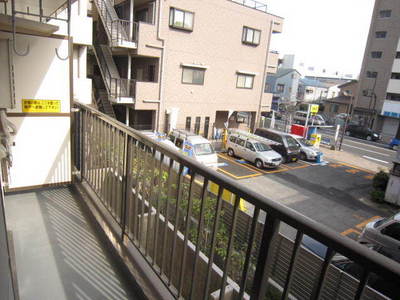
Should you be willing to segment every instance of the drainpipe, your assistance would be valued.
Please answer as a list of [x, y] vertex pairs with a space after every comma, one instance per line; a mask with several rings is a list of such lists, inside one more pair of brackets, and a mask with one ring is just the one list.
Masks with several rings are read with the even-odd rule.
[[159, 3], [158, 8], [157, 32], [157, 40], [161, 42], [162, 46], [160, 47], [161, 51], [160, 64], [159, 79], [158, 77], [159, 83], [159, 97], [158, 108], [156, 126], [156, 130], [159, 131], [160, 129], [160, 115], [163, 108], [163, 103], [164, 87], [163, 80], [164, 70], [166, 50], [165, 41], [161, 36], [161, 31], [162, 9], [163, 9], [162, 2], [164, 0], [158, 0]]
[[262, 100], [265, 88], [266, 78], [266, 74], [268, 62], [268, 58], [270, 49], [271, 36], [272, 36], [274, 22], [271, 19], [270, 24], [270, 30], [267, 45], [265, 60], [263, 73], [262, 76], [262, 84], [261, 88], [259, 104], [259, 108], [257, 113], [256, 122], [256, 127], [258, 127], [260, 123], [261, 118]]

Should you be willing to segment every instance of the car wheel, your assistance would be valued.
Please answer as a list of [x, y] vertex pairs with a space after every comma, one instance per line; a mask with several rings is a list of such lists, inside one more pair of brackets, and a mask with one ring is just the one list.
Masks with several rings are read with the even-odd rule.
[[257, 159], [255, 162], [256, 167], [260, 169], [264, 168], [263, 167], [263, 162], [261, 160]]
[[232, 157], [234, 157], [235, 154], [232, 148], [229, 148], [228, 151], [228, 155]]
[[369, 134], [366, 138], [367, 141], [371, 141], [372, 139], [372, 138]]
[[350, 131], [345, 131], [345, 135], [348, 136], [352, 135], [351, 134]]
[[300, 155], [300, 159], [303, 160], [307, 160], [307, 157], [305, 153], [303, 152], [301, 152]]

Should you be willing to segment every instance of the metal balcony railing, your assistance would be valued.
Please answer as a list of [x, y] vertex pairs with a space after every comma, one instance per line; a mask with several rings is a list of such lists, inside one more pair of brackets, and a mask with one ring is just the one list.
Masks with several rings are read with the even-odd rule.
[[244, 6], [258, 10], [263, 12], [267, 12], [267, 5], [264, 3], [258, 1], [252, 0], [228, 0], [239, 4], [240, 4]]
[[[96, 195], [95, 205], [102, 208], [119, 232], [124, 245], [140, 251], [153, 271], [176, 298], [195, 299], [243, 299], [249, 296], [253, 299], [268, 299], [275, 290], [283, 300], [296, 293], [296, 287], [300, 285], [300, 299], [335, 299], [344, 295], [349, 299], [387, 299], [367, 286], [369, 274], [374, 273], [390, 282], [400, 282], [399, 264], [365, 247], [282, 205], [195, 161], [133, 129], [87, 106], [75, 103], [73, 122], [75, 168], [81, 179]], [[299, 258], [302, 251], [301, 242], [303, 235], [307, 235], [327, 246], [327, 254], [318, 264], [311, 267]], [[333, 279], [331, 260], [335, 252], [344, 255], [360, 265], [362, 271], [359, 279], [336, 274]], [[277, 231], [282, 224], [290, 225], [296, 232], [295, 241], [285, 248], [283, 244], [287, 243]], [[253, 206], [250, 212], [243, 212], [240, 207], [244, 200]], [[341, 282], [332, 289], [332, 282]]]
[[130, 37], [130, 33], [131, 21], [119, 19], [114, 9], [113, 4], [106, 0], [94, 0], [97, 7], [105, 29], [110, 40], [113, 45], [118, 45], [124, 42], [137, 42], [137, 38], [138, 24], [135, 22], [132, 23], [132, 37]]

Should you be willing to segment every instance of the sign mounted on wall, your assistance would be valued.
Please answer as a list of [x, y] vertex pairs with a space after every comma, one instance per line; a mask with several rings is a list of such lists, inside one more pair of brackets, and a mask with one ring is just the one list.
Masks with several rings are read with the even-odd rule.
[[59, 100], [48, 100], [28, 99], [22, 99], [22, 112], [27, 113], [57, 113], [61, 112], [61, 101]]
[[312, 106], [311, 104], [310, 112], [312, 115], [316, 115], [318, 113], [319, 109], [319, 105], [315, 104], [313, 104]]

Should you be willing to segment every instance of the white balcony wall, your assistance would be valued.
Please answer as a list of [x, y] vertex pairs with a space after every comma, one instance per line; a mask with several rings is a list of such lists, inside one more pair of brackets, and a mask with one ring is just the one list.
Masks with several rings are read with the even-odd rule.
[[392, 70], [392, 72], [396, 73], [400, 73], [400, 59], [395, 59], [393, 63]]
[[400, 80], [394, 79], [390, 79], [389, 82], [387, 90], [388, 93], [395, 93], [400, 94]]
[[[67, 182], [71, 181], [70, 136], [70, 104], [69, 61], [58, 59], [55, 53], [55, 48], [59, 49], [62, 54], [68, 50], [68, 41], [63, 39], [49, 38], [17, 34], [17, 46], [20, 51], [29, 43], [31, 52], [26, 56], [18, 56], [13, 53], [16, 108], [8, 111], [9, 118], [16, 126], [18, 130], [14, 140], [16, 145], [12, 147], [13, 157], [13, 164], [10, 171], [10, 188], [17, 188]], [[24, 113], [22, 109], [22, 99], [49, 100], [58, 100], [62, 103], [60, 112], [48, 114]]]
[[[70, 33], [73, 38], [73, 44], [92, 45], [92, 28], [93, 22], [91, 17], [87, 17], [88, 0], [78, 0], [71, 5], [71, 23], [70, 27], [71, 31]], [[58, 25], [60, 29], [54, 34], [67, 35], [67, 26], [66, 22], [56, 20], [52, 20], [48, 24]], [[67, 9], [59, 13], [57, 16], [58, 17], [67, 19]]]
[[92, 104], [92, 80], [86, 77], [87, 75], [87, 46], [74, 45], [73, 52], [73, 78], [74, 82], [73, 89], [74, 90], [73, 95], [74, 100], [86, 104]]

